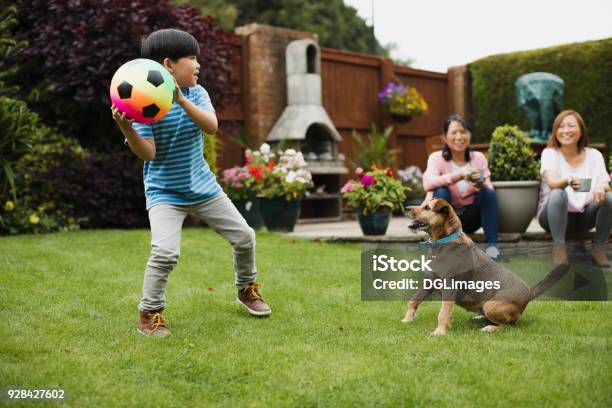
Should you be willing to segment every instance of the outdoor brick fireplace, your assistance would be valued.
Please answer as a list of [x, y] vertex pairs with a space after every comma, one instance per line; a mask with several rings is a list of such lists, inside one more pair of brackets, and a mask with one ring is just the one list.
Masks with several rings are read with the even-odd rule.
[[317, 43], [311, 39], [302, 39], [290, 42], [286, 49], [287, 105], [279, 118], [272, 128], [266, 139], [268, 143], [275, 145], [282, 141], [301, 150], [308, 164], [315, 186], [303, 200], [299, 222], [312, 222], [338, 220], [341, 218], [342, 201], [340, 193], [340, 176], [349, 172], [344, 163], [344, 156], [338, 152], [338, 144], [342, 139], [322, 105], [322, 97], [320, 51]]

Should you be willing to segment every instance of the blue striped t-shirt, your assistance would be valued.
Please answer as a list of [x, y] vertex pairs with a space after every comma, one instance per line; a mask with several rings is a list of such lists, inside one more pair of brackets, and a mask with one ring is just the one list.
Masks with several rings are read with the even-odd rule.
[[[159, 203], [185, 205], [200, 203], [214, 197], [222, 190], [203, 156], [204, 137], [202, 132], [191, 119], [181, 106], [175, 102], [168, 113], [160, 121], [150, 124], [140, 124], [134, 123], [133, 128], [142, 137], [146, 139], [155, 138], [156, 154], [154, 161], [144, 161], [144, 181], [147, 210]], [[182, 89], [183, 95], [200, 108], [209, 111], [214, 112], [208, 93], [200, 84], [196, 86]]]

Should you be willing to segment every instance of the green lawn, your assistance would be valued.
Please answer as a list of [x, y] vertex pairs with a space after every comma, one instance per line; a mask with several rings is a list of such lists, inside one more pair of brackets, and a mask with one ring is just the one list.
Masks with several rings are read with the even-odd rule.
[[435, 325], [439, 303], [424, 302], [414, 323], [405, 326], [399, 322], [405, 311], [405, 302], [360, 302], [360, 246], [308, 242], [275, 235], [258, 234], [258, 265], [263, 294], [274, 310], [269, 319], [250, 318], [236, 305], [230, 246], [208, 229], [186, 229], [183, 235], [181, 262], [169, 282], [167, 315], [173, 335], [166, 339], [149, 339], [135, 331], [143, 270], [149, 251], [149, 231], [89, 231], [61, 234], [0, 238], [0, 387], [66, 389], [69, 406], [402, 406], [530, 405], [612, 406], [612, 302], [535, 302], [529, 305], [520, 323], [493, 335], [478, 331], [483, 323], [471, 320], [471, 314], [455, 307], [450, 335], [438, 338], [428, 336]]

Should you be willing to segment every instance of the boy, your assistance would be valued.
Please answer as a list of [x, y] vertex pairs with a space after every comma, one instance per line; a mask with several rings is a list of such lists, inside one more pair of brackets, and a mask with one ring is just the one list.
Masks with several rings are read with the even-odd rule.
[[210, 134], [215, 133], [218, 125], [214, 110], [206, 90], [197, 83], [200, 66], [196, 59], [200, 52], [198, 43], [194, 37], [180, 30], [166, 29], [153, 32], [142, 43], [141, 56], [161, 63], [173, 75], [175, 82], [174, 104], [168, 114], [154, 124], [135, 124], [112, 105], [112, 114], [134, 154], [144, 161], [144, 178], [146, 205], [149, 215], [152, 237], [151, 241], [152, 249], [144, 274], [143, 295], [139, 305], [140, 317], [138, 329], [142, 334], [163, 337], [170, 334], [162, 313], [165, 307], [165, 290], [169, 273], [178, 262], [182, 224], [186, 216], [191, 213], [201, 218], [232, 245], [236, 284], [238, 289], [237, 302], [245, 307], [251, 315], [262, 316], [268, 315], [272, 312], [262, 298], [256, 282], [255, 249], [255, 234], [222, 190], [203, 157], [203, 131]]

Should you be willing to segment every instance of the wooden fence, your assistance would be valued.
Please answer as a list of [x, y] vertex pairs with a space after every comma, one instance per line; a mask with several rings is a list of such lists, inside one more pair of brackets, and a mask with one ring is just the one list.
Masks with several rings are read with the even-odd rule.
[[[404, 84], [414, 86], [423, 95], [429, 106], [429, 113], [404, 124], [395, 124], [391, 147], [399, 148], [398, 163], [399, 168], [414, 164], [424, 169], [427, 159], [424, 138], [440, 134], [443, 122], [448, 114], [450, 97], [447, 74], [412, 69], [406, 67], [394, 66], [391, 60], [369, 55], [347, 52], [334, 49], [321, 48], [321, 68], [323, 95], [323, 105], [343, 138], [338, 150], [348, 158], [352, 156], [351, 134], [353, 130], [368, 133], [373, 123], [380, 128], [392, 125], [391, 118], [384, 110], [376, 95], [392, 80], [398, 79]], [[250, 87], [248, 75], [248, 61], [246, 49], [246, 40], [240, 36], [235, 36], [234, 44], [240, 56], [233, 70], [237, 86], [233, 91], [237, 102], [219, 112], [221, 122], [219, 138], [223, 145], [218, 165], [223, 169], [242, 163], [242, 148], [231, 139], [230, 133], [242, 126], [248, 135], [250, 123], [247, 118], [250, 100]]]

